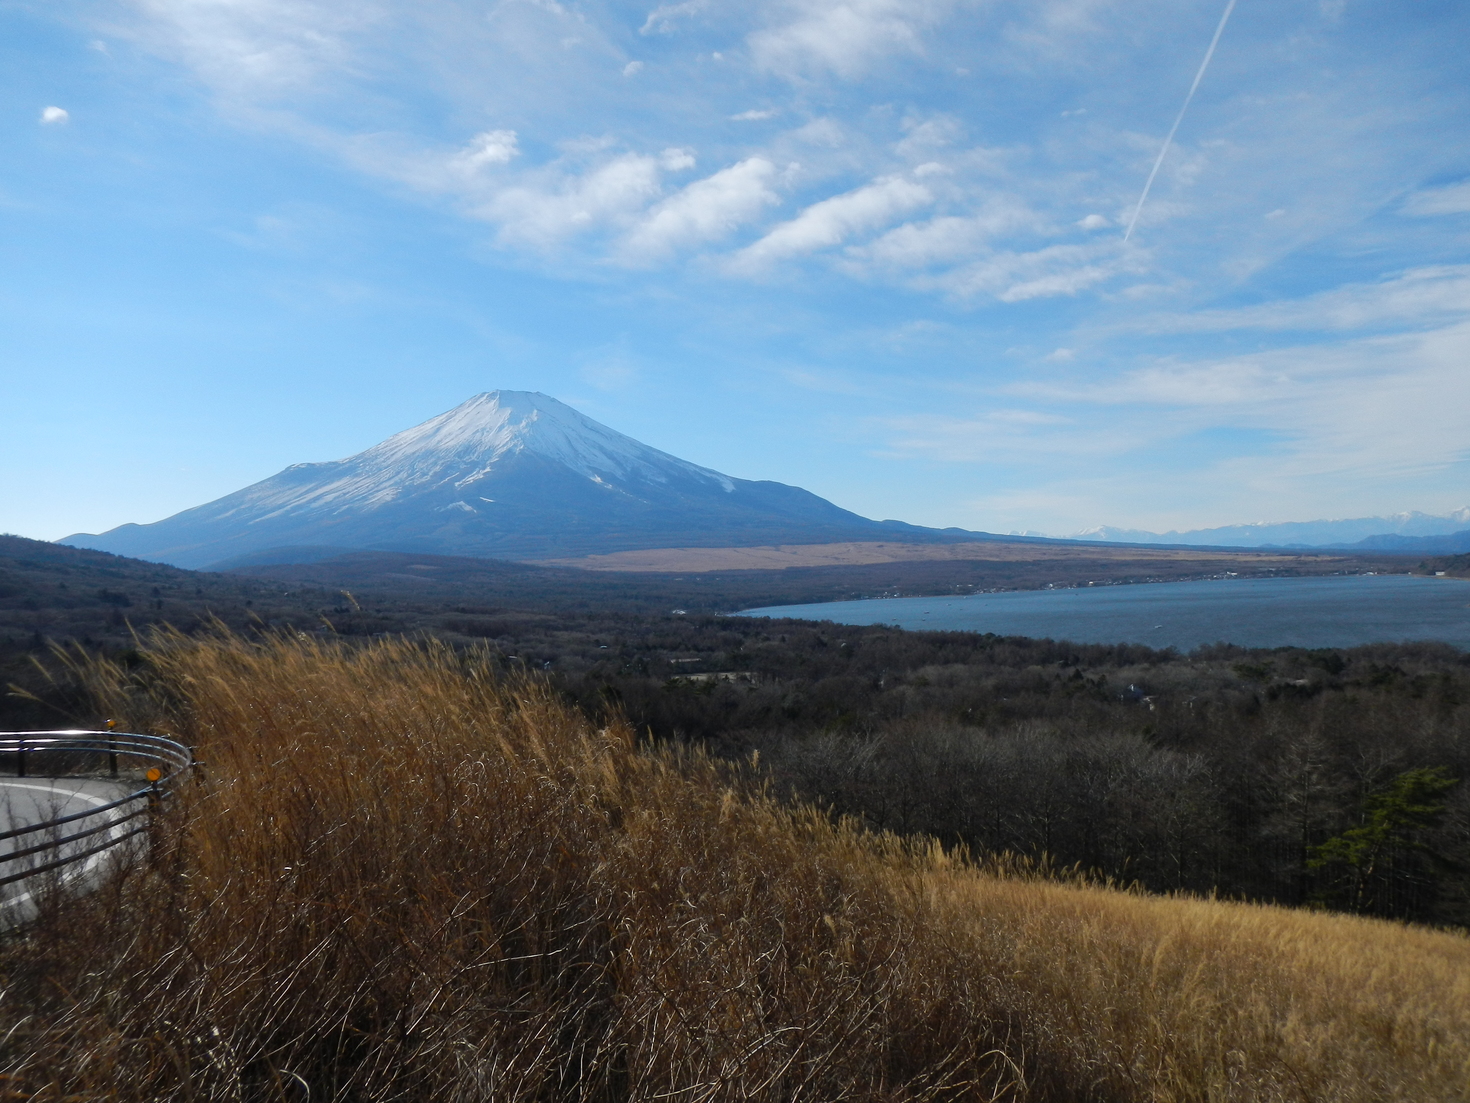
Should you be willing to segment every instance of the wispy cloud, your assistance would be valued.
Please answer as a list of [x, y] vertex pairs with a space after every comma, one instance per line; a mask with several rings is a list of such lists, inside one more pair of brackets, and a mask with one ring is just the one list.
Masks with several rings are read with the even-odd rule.
[[[139, 0], [136, 19], [117, 17], [105, 26], [193, 69], [237, 116], [335, 152], [356, 166], [437, 196], [455, 196], [474, 218], [527, 217], [500, 234], [507, 249], [557, 248], [575, 236], [592, 264], [627, 255], [624, 240], [574, 233], [576, 225], [626, 226], [649, 220], [669, 195], [646, 160], [668, 145], [718, 149], [722, 164], [802, 162], [782, 190], [804, 209], [795, 224], [765, 225], [761, 240], [722, 269], [734, 276], [828, 251], [831, 266], [864, 279], [901, 279], [900, 270], [929, 269], [924, 286], [955, 299], [986, 297], [1007, 301], [1081, 294], [1128, 266], [1117, 259], [1077, 258], [1060, 227], [1081, 238], [1126, 217], [1130, 175], [1154, 147], [1136, 116], [1080, 106], [1059, 115], [1051, 104], [1003, 155], [966, 142], [960, 113], [922, 108], [873, 110], [868, 93], [849, 99], [848, 82], [895, 57], [951, 74], [960, 55], [982, 80], [1005, 83], [1008, 97], [1038, 94], [1049, 101], [1047, 67], [1084, 65], [1104, 83], [1110, 50], [1140, 49], [1129, 36], [1155, 35], [1100, 0], [1051, 0], [1034, 6], [1003, 2], [987, 15], [997, 33], [984, 41], [967, 37], [982, 18], [970, 0], [758, 0], [736, 10], [697, 0], [656, 5], [620, 28], [613, 13], [537, 0], [503, 0], [487, 11], [459, 0], [370, 0], [346, 6], [319, 0]], [[1199, 186], [1207, 170], [1262, 179], [1229, 148], [1191, 146], [1171, 162], [1149, 202], [1156, 218], [1208, 219], [1213, 204], [1242, 202]], [[1272, 104], [1280, 139], [1251, 141], [1265, 161], [1302, 131], [1318, 142], [1355, 116], [1300, 98]], [[1284, 216], [1234, 238], [1219, 264], [1244, 272], [1303, 231], [1301, 217], [1274, 202]], [[818, 90], [830, 109], [814, 118], [797, 106], [750, 108], [727, 101], [764, 73]], [[640, 31], [651, 50], [699, 33], [702, 47], [721, 46], [732, 85], [709, 68], [710, 51], [697, 75], [686, 58], [628, 58], [618, 43]], [[795, 116], [785, 129], [751, 128], [743, 142], [690, 127], [688, 119], [762, 121]], [[1403, 211], [1428, 214], [1459, 209], [1465, 184], [1415, 192]], [[569, 165], [559, 150], [590, 133], [609, 136], [611, 150], [598, 164]], [[477, 141], [416, 127], [413, 119], [478, 115]], [[930, 221], [901, 227], [865, 252], [835, 253], [922, 207], [934, 212]], [[945, 182], [907, 176], [925, 159], [943, 159]], [[852, 196], [852, 179], [905, 180], [904, 184]], [[760, 228], [779, 208], [765, 201], [741, 226]], [[908, 207], [877, 218], [873, 201], [893, 202], [903, 194]], [[1218, 126], [1200, 103], [1199, 133]], [[686, 234], [687, 248], [703, 248], [712, 238]], [[673, 262], [679, 246], [648, 251]], [[440, 105], [426, 112], [415, 99], [427, 95]], [[457, 161], [431, 152], [458, 145]], [[1334, 209], [1319, 193], [1314, 211]], [[1167, 263], [1179, 262], [1181, 237]]]
[[1132, 324], [1142, 331], [1156, 333], [1206, 333], [1250, 329], [1292, 331], [1346, 331], [1417, 326], [1470, 316], [1470, 265], [1435, 265], [1415, 269], [1372, 283], [1349, 284], [1299, 299], [1281, 300], [1230, 309], [1197, 310], [1189, 313], [1146, 317]]
[[932, 202], [932, 192], [921, 183], [895, 176], [875, 181], [867, 185], [808, 206], [794, 218], [778, 225], [760, 239], [735, 255], [731, 265], [737, 270], [761, 271], [780, 261], [803, 256], [840, 245], [855, 235], [879, 229], [901, 215]]
[[858, 76], [885, 54], [922, 52], [922, 32], [940, 21], [951, 5], [938, 0], [808, 0], [795, 6], [794, 19], [753, 32], [748, 38], [752, 56], [759, 67], [793, 79], [833, 74], [848, 80]]
[[1346, 342], [1269, 351], [1230, 359], [1156, 363], [1098, 383], [1064, 384], [1024, 383], [1010, 387], [1013, 394], [1068, 408], [1093, 405], [1135, 411], [1134, 424], [1158, 423], [1159, 412], [1167, 410], [1169, 431], [1211, 428], [1269, 429], [1292, 442], [1287, 458], [1272, 457], [1318, 473], [1333, 471], [1344, 477], [1408, 469], [1426, 471], [1470, 457], [1470, 374], [1463, 369], [1470, 354], [1470, 323], [1461, 323], [1420, 334], [1358, 338]]
[[623, 241], [623, 255], [632, 261], [646, 263], [663, 259], [677, 250], [723, 239], [738, 229], [757, 220], [767, 208], [781, 202], [773, 186], [778, 173], [775, 164], [755, 156], [695, 182], [657, 204]]
[[1422, 189], [1410, 195], [1403, 205], [1403, 212], [1410, 215], [1425, 217], [1470, 213], [1470, 180], [1445, 186]]
[[1035, 299], [1075, 295], [1124, 273], [1138, 270], [1141, 266], [1137, 257], [1110, 243], [1073, 245], [1054, 245], [1026, 252], [1000, 251], [945, 274], [917, 281], [920, 286], [937, 287], [960, 299], [988, 296], [1009, 304]]
[[684, 0], [684, 2], [660, 5], [649, 12], [647, 17], [640, 29], [640, 35], [673, 33], [680, 25], [680, 21], [696, 15], [708, 6], [708, 0]]
[[185, 61], [222, 93], [245, 102], [303, 92], [325, 80], [336, 81], [362, 74], [364, 65], [359, 49], [362, 34], [391, 20], [392, 6], [385, 0], [370, 0], [345, 6], [321, 0], [202, 0], [184, 5], [163, 0], [139, 0], [137, 8], [144, 17], [142, 22], [115, 22], [110, 28]]
[[873, 429], [885, 439], [884, 453], [897, 457], [918, 457], [953, 464], [1030, 462], [1030, 458], [1043, 451], [1053, 460], [1062, 456], [1073, 458], [1108, 456], [1127, 449], [1130, 438], [1121, 431], [1113, 434], [1077, 433], [1080, 427], [1074, 418], [1046, 411], [1000, 407], [969, 416], [936, 413], [874, 420]]
[[557, 244], [570, 236], [631, 223], [661, 192], [664, 166], [658, 157], [628, 153], [621, 154], [580, 173], [556, 169], [544, 170], [498, 190], [474, 210], [478, 216], [498, 224], [501, 240], [546, 248]]
[[[1463, 495], [1463, 480], [1453, 481], [1470, 459], [1470, 372], [1470, 323], [1419, 334], [1364, 338], [1323, 346], [1271, 351], [1232, 359], [1156, 363], [1098, 381], [1016, 383], [976, 403], [981, 409], [968, 415], [958, 411], [881, 419], [873, 425], [890, 455], [960, 466], [979, 464], [1027, 474], [1026, 489], [991, 493], [978, 504], [1024, 527], [1043, 517], [1078, 517], [1097, 524], [1112, 516], [1150, 517], [1158, 531], [1207, 521], [1347, 515], [1371, 502], [1380, 510], [1402, 500], [1402, 488], [1452, 477], [1451, 491], [1420, 500], [1447, 502]], [[1156, 470], [1161, 457], [1170, 457], [1183, 481]], [[1052, 523], [1048, 531], [1077, 531]]]
[[[1016, 197], [1002, 196], [985, 201], [978, 212], [962, 215], [944, 215], [921, 221], [907, 222], [886, 231], [869, 242], [848, 247], [844, 255], [847, 268], [868, 276], [898, 280], [912, 279], [915, 273], [936, 272], [950, 273], [991, 254], [997, 240], [1016, 232], [1034, 232], [1044, 229], [1044, 220]], [[957, 278], [952, 275], [940, 275], [932, 279]]]
[[472, 175], [487, 167], [507, 164], [518, 155], [518, 136], [514, 130], [491, 130], [479, 134], [472, 138], [461, 151], [453, 156], [450, 163], [455, 170], [466, 175]]

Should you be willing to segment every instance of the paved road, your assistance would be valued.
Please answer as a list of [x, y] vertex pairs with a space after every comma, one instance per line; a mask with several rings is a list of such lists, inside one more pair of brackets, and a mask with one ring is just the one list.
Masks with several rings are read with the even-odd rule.
[[[126, 795], [140, 787], [137, 781], [81, 778], [34, 778], [0, 777], [0, 830], [7, 830], [102, 806]], [[32, 890], [35, 886], [20, 882], [0, 887], [0, 927], [21, 920], [33, 911]], [[80, 888], [96, 876], [109, 857], [109, 852], [104, 851], [61, 871], [65, 884]], [[0, 840], [0, 877], [19, 872], [25, 859], [10, 863], [5, 857], [17, 849], [43, 842], [45, 836], [40, 833], [16, 839]], [[77, 852], [101, 843], [107, 836], [118, 837], [138, 824], [134, 822], [68, 845], [67, 850]], [[82, 820], [63, 827], [63, 833], [72, 833], [95, 825], [100, 821]], [[28, 860], [38, 864], [51, 859], [55, 854], [41, 853]]]

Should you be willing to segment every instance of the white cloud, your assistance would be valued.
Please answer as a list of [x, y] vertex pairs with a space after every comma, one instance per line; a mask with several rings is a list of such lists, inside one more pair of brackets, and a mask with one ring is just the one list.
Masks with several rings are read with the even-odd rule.
[[1278, 301], [1228, 310], [1207, 310], [1178, 315], [1144, 318], [1132, 327], [1155, 333], [1220, 332], [1243, 329], [1348, 331], [1380, 327], [1401, 327], [1470, 316], [1470, 264], [1419, 267], [1374, 283], [1350, 284], [1296, 300]]
[[[1005, 35], [1010, 45], [1029, 57], [1031, 64], [1037, 59], [1072, 61], [1089, 53], [1092, 44], [1108, 36], [1110, 17], [1121, 11], [1109, 0], [1032, 0], [1014, 8]], [[1145, 9], [1136, 7], [1128, 10], [1125, 21], [1134, 27]], [[1062, 112], [1063, 117], [1086, 113], [1086, 108]]]
[[[1216, 146], [1195, 135], [1182, 145], [1150, 202], [1150, 217], [1170, 220], [1172, 239], [1124, 263], [1102, 240], [1158, 143], [1127, 128], [1150, 125], [1101, 97], [1058, 117], [1057, 80], [1130, 88], [1139, 59], [1171, 40], [1182, 18], [1155, 0], [1142, 27], [1111, 0], [1054, 0], [982, 6], [972, 0], [764, 0], [748, 5], [716, 5], [703, 0], [651, 4], [640, 29], [644, 36], [688, 32], [689, 42], [667, 64], [628, 60], [626, 11], [541, 0], [419, 0], [134, 0], [105, 30], [186, 65], [240, 121], [337, 155], [361, 171], [404, 184], [502, 226], [501, 241], [534, 251], [589, 229], [581, 262], [672, 257], [679, 246], [720, 240], [710, 226], [757, 226], [778, 181], [766, 179], [749, 204], [729, 195], [733, 221], [705, 220], [694, 197], [670, 196], [666, 175], [693, 166], [688, 152], [639, 159], [667, 145], [719, 148], [720, 164], [801, 164], [778, 182], [806, 208], [741, 253], [727, 271], [748, 271], [780, 259], [838, 247], [837, 267], [863, 279], [890, 278], [956, 298], [992, 297], [1006, 301], [1079, 294], [1122, 272], [1150, 263], [1152, 281], [1172, 286], [1242, 281], [1304, 243], [1355, 223], [1357, 195], [1386, 194], [1367, 166], [1394, 164], [1400, 126], [1377, 137], [1348, 87], [1312, 88], [1275, 66], [1254, 71], [1266, 87], [1239, 78], [1252, 98], [1228, 103], [1240, 137]], [[1018, 130], [986, 125], [990, 149], [966, 148], [972, 113], [945, 91], [956, 66], [974, 68], [973, 94], [1016, 96]], [[802, 126], [733, 132], [722, 120], [757, 122], [778, 117], [775, 106], [729, 112], [760, 86], [760, 70], [796, 80], [813, 93], [785, 112], [821, 112]], [[1405, 214], [1445, 214], [1470, 209], [1470, 181], [1419, 191], [1401, 206]], [[932, 65], [933, 95], [919, 105], [880, 71], [889, 58]], [[455, 150], [426, 119], [479, 119], [486, 130]], [[832, 180], [865, 180], [876, 184], [815, 203]], [[606, 137], [603, 152], [572, 154], [569, 141], [581, 133]], [[634, 110], [619, 71], [652, 94]], [[719, 56], [714, 46], [728, 51], [720, 70], [693, 59]], [[911, 166], [927, 161], [944, 167], [929, 177]], [[1309, 211], [1285, 197], [1313, 194]]]
[[522, 182], [502, 188], [473, 210], [479, 216], [500, 225], [500, 241], [545, 249], [556, 245], [568, 236], [631, 222], [661, 192], [661, 164], [659, 158], [625, 153], [580, 174], [551, 170], [527, 176]]
[[850, 79], [858, 76], [884, 55], [894, 52], [917, 53], [922, 51], [920, 32], [937, 23], [949, 5], [941, 0], [807, 0], [799, 4], [796, 18], [782, 26], [753, 32], [748, 39], [752, 55], [758, 67], [789, 77], [807, 77], [830, 73]]
[[333, 154], [360, 171], [377, 178], [396, 181], [424, 195], [452, 197], [470, 210], [512, 179], [504, 168], [519, 157], [518, 134], [514, 130], [498, 129], [479, 132], [458, 148], [425, 148], [396, 134], [345, 135], [296, 121], [289, 128], [293, 136]]
[[971, 259], [987, 251], [990, 242], [998, 236], [1018, 230], [1034, 228], [1039, 220], [1023, 203], [1010, 197], [998, 196], [987, 201], [979, 212], [967, 215], [945, 215], [922, 222], [909, 222], [889, 230], [871, 242], [847, 249], [847, 256], [867, 271], [901, 271], [934, 266], [947, 266]]
[[707, 6], [707, 0], [686, 0], [686, 2], [661, 5], [650, 12], [640, 30], [640, 34], [647, 35], [655, 33], [668, 34], [674, 32], [677, 28], [676, 20], [695, 15]]
[[777, 174], [775, 166], [764, 158], [754, 156], [693, 183], [655, 206], [648, 216], [625, 238], [622, 251], [627, 259], [643, 262], [661, 259], [678, 249], [717, 240], [759, 217], [764, 209], [779, 202], [779, 197], [771, 186]]
[[957, 298], [965, 299], [985, 295], [1010, 303], [1032, 299], [1076, 294], [1137, 266], [1137, 259], [1122, 253], [1116, 241], [1086, 245], [1055, 245], [1028, 252], [1003, 251], [994, 253], [948, 272], [915, 280], [916, 286], [942, 290]]
[[888, 177], [849, 192], [816, 203], [801, 211], [796, 218], [777, 226], [762, 238], [736, 255], [734, 263], [738, 270], [755, 271], [781, 260], [800, 256], [839, 245], [856, 234], [877, 229], [901, 214], [932, 202], [933, 196], [927, 187], [899, 177]]
[[937, 155], [940, 151], [953, 147], [962, 137], [963, 127], [957, 119], [946, 115], [937, 115], [921, 121], [907, 119], [903, 125], [905, 137], [893, 147], [897, 153], [906, 160], [918, 160]]
[[908, 222], [889, 230], [871, 242], [848, 250], [848, 256], [872, 267], [891, 269], [914, 269], [939, 264], [950, 264], [971, 257], [983, 249], [992, 232], [979, 218], [949, 215], [921, 222]]
[[[1280, 349], [1229, 359], [1155, 363], [1097, 383], [1089, 370], [1074, 384], [1026, 382], [1005, 387], [986, 401], [994, 407], [974, 414], [933, 413], [883, 420], [876, 425], [894, 454], [956, 464], [991, 463], [1028, 471], [1027, 487], [1011, 505], [1024, 509], [1027, 499], [1089, 487], [1090, 507], [1059, 514], [1108, 521], [1120, 516], [1164, 518], [1155, 529], [1261, 515], [1351, 515], [1369, 501], [1401, 506], [1410, 487], [1445, 487], [1445, 477], [1470, 462], [1470, 322], [1422, 334], [1351, 339], [1328, 346]], [[1130, 458], [1156, 456], [1163, 451], [1178, 470], [1163, 476], [1150, 458], [1140, 470]], [[1210, 434], [1210, 450], [1202, 455], [1187, 442], [1201, 434]], [[1084, 472], [1078, 459], [1099, 461]]]
[[1423, 189], [1409, 196], [1402, 209], [1405, 214], [1423, 217], [1466, 213], [1470, 213], [1470, 180], [1436, 188]]
[[300, 90], [325, 77], [340, 79], [360, 68], [352, 42], [358, 34], [387, 19], [386, 0], [366, 0], [348, 5], [322, 0], [196, 0], [187, 4], [168, 0], [136, 0], [148, 22], [133, 30], [160, 52], [181, 57], [221, 93], [246, 101]]
[[1039, 454], [1051, 459], [1062, 455], [1073, 459], [1114, 454], [1127, 448], [1127, 438], [1120, 432], [1100, 432], [1070, 416], [1044, 410], [1001, 407], [972, 415], [926, 414], [880, 419], [875, 424], [892, 454], [899, 457], [917, 456], [949, 463], [1025, 461]]
[[315, 136], [320, 144], [333, 148], [357, 167], [380, 177], [397, 180], [425, 194], [449, 197], [468, 216], [497, 225], [500, 244], [538, 251], [558, 250], [569, 238], [607, 231], [622, 233], [633, 227], [663, 194], [666, 174], [683, 172], [696, 166], [695, 154], [688, 148], [670, 147], [655, 155], [616, 151], [610, 138], [591, 138], [565, 143], [563, 155], [551, 163], [515, 170], [507, 167], [520, 157], [518, 134], [511, 129], [480, 132], [461, 148], [447, 152], [407, 149], [389, 136], [358, 140], [336, 140], [329, 134]]
[[515, 130], [493, 130], [483, 132], [473, 137], [467, 145], [450, 159], [451, 166], [462, 174], [473, 175], [485, 168], [508, 163], [518, 155], [518, 140]]
[[68, 111], [57, 106], [46, 106], [41, 112], [39, 118], [40, 123], [44, 125], [54, 125], [63, 124], [69, 121], [70, 116]]
[[[1060, 269], [1025, 280], [1015, 281], [997, 296], [1003, 302], [1014, 303], [1033, 299], [1060, 296], [1073, 296], [1109, 279], [1120, 270], [1120, 266], [1113, 264], [1089, 264], [1078, 266], [1064, 265]], [[1027, 259], [1029, 255], [1022, 255], [1021, 259]]]
[[1104, 406], [1114, 412], [1093, 424], [1125, 425], [1137, 448], [1171, 435], [1213, 429], [1269, 431], [1282, 442], [1269, 456], [1255, 454], [1259, 449], [1241, 448], [1232, 463], [1279, 466], [1281, 477], [1331, 476], [1335, 479], [1378, 479], [1428, 473], [1470, 458], [1470, 322], [1419, 334], [1359, 338], [1333, 344], [1275, 350], [1228, 359], [1155, 363], [1104, 382], [1075, 385], [1024, 383], [1009, 388], [1012, 394], [1054, 407]]

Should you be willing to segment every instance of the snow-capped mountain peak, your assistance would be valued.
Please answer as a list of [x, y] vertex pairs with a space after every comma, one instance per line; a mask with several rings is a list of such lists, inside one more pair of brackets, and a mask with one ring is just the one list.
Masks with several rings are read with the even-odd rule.
[[655, 547], [722, 546], [843, 540], [886, 536], [892, 529], [847, 511], [795, 486], [735, 479], [642, 444], [541, 393], [492, 390], [343, 460], [298, 464], [224, 497], [148, 525], [125, 525], [100, 535], [78, 533], [63, 542], [189, 566], [203, 566], [265, 549], [352, 548], [531, 558]]
[[526, 452], [607, 488], [636, 492], [637, 486], [692, 479], [733, 492], [732, 479], [650, 447], [593, 420], [553, 398], [536, 392], [494, 391], [482, 393], [449, 410], [344, 460], [294, 465], [279, 477], [249, 490], [251, 508], [269, 506], [275, 512], [327, 507], [337, 511], [371, 510], [410, 494], [439, 487], [469, 491], [510, 459]]
[[734, 489], [730, 478], [655, 449], [598, 423], [554, 398], [535, 392], [493, 391], [476, 395], [459, 406], [393, 436], [345, 462], [354, 462], [364, 471], [421, 472], [426, 478], [459, 467], [456, 485], [467, 485], [491, 471], [497, 459], [525, 450], [562, 465], [593, 481], [634, 479], [665, 483], [672, 472], [719, 483], [727, 492]]

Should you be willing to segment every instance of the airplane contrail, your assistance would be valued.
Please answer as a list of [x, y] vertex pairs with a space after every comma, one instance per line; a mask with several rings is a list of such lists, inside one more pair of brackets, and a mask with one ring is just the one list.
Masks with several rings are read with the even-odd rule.
[[1125, 242], [1129, 239], [1157, 174], [1213, 55], [1237, 0], [1228, 0], [1221, 18], [1209, 46], [1182, 106], [1158, 154], [1126, 230], [1124, 238]]

